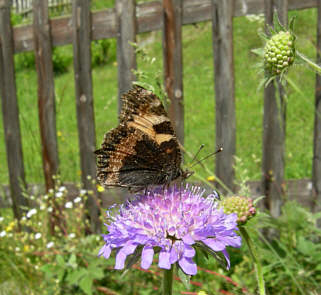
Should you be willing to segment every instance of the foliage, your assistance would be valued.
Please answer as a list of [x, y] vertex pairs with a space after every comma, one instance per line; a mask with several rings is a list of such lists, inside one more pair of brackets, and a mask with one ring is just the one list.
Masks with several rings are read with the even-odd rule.
[[108, 64], [106, 63], [114, 62], [116, 59], [116, 41], [111, 39], [104, 39], [100, 40], [92, 41], [91, 45], [92, 65], [93, 68], [97, 66], [102, 66]]

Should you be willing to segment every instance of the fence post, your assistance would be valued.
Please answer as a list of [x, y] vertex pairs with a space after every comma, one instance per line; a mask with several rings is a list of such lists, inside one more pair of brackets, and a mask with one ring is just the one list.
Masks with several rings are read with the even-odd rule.
[[[315, 99], [315, 109], [314, 128], [313, 159], [312, 175], [313, 189], [313, 197], [315, 201], [314, 207], [312, 208], [315, 212], [321, 210], [321, 76], [318, 74], [316, 74]], [[317, 4], [318, 6], [317, 36], [317, 64], [321, 64], [321, 4], [321, 0], [318, 0]]]
[[[233, 47], [233, 26], [234, 0], [212, 0], [212, 14], [213, 36], [214, 69], [216, 112], [216, 147], [223, 147], [223, 152], [216, 156], [216, 175], [230, 190], [234, 191], [234, 159], [236, 148], [236, 126], [235, 103]], [[222, 186], [218, 186], [220, 190], [226, 192]]]
[[23, 191], [26, 187], [21, 138], [19, 119], [19, 112], [17, 100], [14, 64], [14, 53], [12, 28], [10, 18], [10, 0], [0, 0], [0, 88], [0, 92], [2, 99], [3, 127], [4, 126], [5, 139], [10, 186], [10, 190], [13, 206], [14, 215], [19, 221], [22, 216], [23, 211], [22, 207], [27, 207], [28, 203], [23, 195]]
[[117, 52], [118, 74], [118, 111], [120, 114], [121, 106], [121, 101], [120, 99], [122, 95], [132, 88], [132, 82], [136, 80], [136, 76], [132, 71], [137, 69], [135, 49], [129, 42], [136, 42], [136, 0], [116, 0], [116, 12], [117, 34]]
[[47, 192], [50, 188], [54, 188], [54, 183], [53, 176], [58, 173], [58, 149], [56, 131], [56, 119], [55, 98], [54, 79], [52, 57], [52, 44], [51, 40], [49, 19], [48, 12], [48, 0], [34, 0], [33, 5], [34, 20], [33, 29], [36, 67], [38, 79], [38, 105], [39, 119], [42, 148], [43, 167]]
[[181, 144], [184, 145], [184, 112], [183, 89], [183, 67], [182, 44], [182, 17], [183, 5], [182, 0], [163, 0], [163, 51], [164, 77], [165, 89], [169, 99], [170, 99], [169, 115], [174, 127], [178, 139]]
[[96, 142], [94, 116], [93, 101], [92, 76], [91, 71], [91, 23], [90, 0], [74, 0], [72, 8], [73, 44], [74, 64], [75, 89], [76, 93], [76, 105], [80, 154], [81, 169], [82, 175], [82, 182], [85, 189], [92, 192], [88, 197], [86, 205], [88, 212], [88, 218], [90, 219], [91, 231], [96, 233], [100, 232], [99, 209], [98, 195], [95, 187], [92, 182], [96, 177], [96, 162], [94, 153]]
[[[276, 82], [273, 86], [272, 82], [264, 91], [264, 105], [263, 128], [262, 164], [262, 183], [264, 195], [266, 196], [264, 206], [271, 211], [270, 212], [273, 217], [277, 217], [281, 214], [282, 198], [284, 194], [284, 164], [285, 142], [286, 106], [284, 89], [281, 84], [278, 78]], [[283, 25], [287, 26], [287, 13], [288, 3], [284, 0], [277, 0], [275, 4], [280, 21]], [[273, 25], [273, 18], [274, 6], [272, 0], [265, 0], [265, 9], [266, 25], [271, 26]], [[277, 87], [278, 93], [276, 94], [275, 84]]]

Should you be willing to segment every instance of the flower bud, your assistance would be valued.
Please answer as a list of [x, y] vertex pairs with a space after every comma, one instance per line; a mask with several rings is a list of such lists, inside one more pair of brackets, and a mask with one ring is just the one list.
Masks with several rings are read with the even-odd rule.
[[270, 38], [267, 42], [264, 49], [264, 65], [265, 69], [269, 75], [277, 75], [279, 74], [293, 64], [295, 53], [295, 49], [294, 42], [295, 38], [293, 34], [288, 31], [281, 31]]
[[251, 218], [256, 214], [256, 210], [253, 204], [253, 200], [249, 198], [241, 196], [231, 196], [233, 197], [228, 197], [221, 201], [220, 206], [224, 208], [223, 209], [224, 213], [227, 214], [236, 213], [238, 217], [237, 221], [239, 225], [243, 225], [244, 224]]

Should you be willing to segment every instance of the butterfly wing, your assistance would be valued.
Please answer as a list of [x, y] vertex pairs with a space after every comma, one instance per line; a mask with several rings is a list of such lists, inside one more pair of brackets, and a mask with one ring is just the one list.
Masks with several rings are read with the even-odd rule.
[[123, 107], [120, 116], [120, 125], [106, 134], [101, 149], [96, 151], [97, 157], [97, 177], [99, 182], [105, 186], [143, 187], [154, 185], [166, 184], [180, 176], [181, 155], [179, 145], [169, 119], [159, 99], [149, 91], [143, 88], [137, 86], [123, 96]]

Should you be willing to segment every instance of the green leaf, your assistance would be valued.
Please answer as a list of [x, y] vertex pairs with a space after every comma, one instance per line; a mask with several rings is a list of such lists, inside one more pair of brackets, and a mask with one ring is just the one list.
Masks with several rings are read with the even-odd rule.
[[91, 295], [92, 293], [92, 288], [93, 278], [92, 280], [91, 276], [86, 276], [82, 278], [79, 284], [79, 286], [86, 294]]
[[62, 267], [65, 267], [65, 263], [64, 259], [61, 255], [57, 255], [56, 258], [57, 264]]
[[79, 281], [82, 277], [86, 275], [89, 272], [84, 268], [83, 268], [76, 270], [72, 271], [67, 275], [66, 280], [69, 284], [74, 284]]
[[178, 265], [177, 266], [178, 272], [177, 270], [178, 276], [182, 282], [184, 286], [187, 290], [190, 290], [190, 280], [191, 276], [184, 273]]
[[73, 253], [70, 257], [68, 261], [68, 266], [70, 266], [74, 269], [75, 269], [77, 268], [76, 255]]

